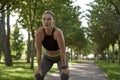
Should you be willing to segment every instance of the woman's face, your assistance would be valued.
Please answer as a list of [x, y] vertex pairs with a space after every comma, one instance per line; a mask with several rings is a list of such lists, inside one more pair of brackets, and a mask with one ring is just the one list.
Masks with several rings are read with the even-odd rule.
[[48, 28], [49, 28], [53, 27], [54, 23], [54, 20], [52, 15], [48, 13], [44, 13], [46, 14], [43, 14], [42, 19], [42, 23], [43, 27]]

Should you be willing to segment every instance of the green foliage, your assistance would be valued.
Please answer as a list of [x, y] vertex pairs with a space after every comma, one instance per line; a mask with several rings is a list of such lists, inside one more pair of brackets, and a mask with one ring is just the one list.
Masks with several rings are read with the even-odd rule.
[[[66, 45], [70, 47], [70, 46], [74, 46], [74, 48], [76, 48], [78, 50], [82, 49], [86, 44], [85, 41], [86, 43], [84, 32], [82, 28], [80, 28], [81, 24], [80, 20], [79, 19], [79, 15], [82, 13], [79, 11], [80, 7], [78, 6], [73, 6], [72, 3], [74, 3], [70, 0], [58, 0], [60, 1], [56, 0], [34, 0], [28, 1], [24, 0], [17, 3], [20, 4], [16, 7], [15, 11], [19, 14], [19, 19], [17, 20], [20, 25], [22, 25], [22, 28], [24, 28], [28, 31], [34, 34], [31, 35], [35, 35], [34, 33], [38, 28], [42, 26], [41, 23], [41, 17], [43, 13], [45, 10], [49, 10], [53, 11], [56, 17], [56, 27], [58, 27], [63, 30], [64, 35], [65, 37]], [[72, 34], [74, 36], [69, 36]], [[20, 8], [17, 8], [18, 7]], [[73, 41], [70, 41], [71, 40]], [[78, 43], [80, 44], [77, 44]]]
[[91, 54], [95, 54], [96, 50], [96, 44], [93, 42], [87, 41], [87, 46], [82, 49], [83, 53], [84, 51], [83, 55], [85, 55], [88, 56], [86, 55], [93, 53]]
[[119, 19], [120, 15], [119, 17], [117, 12], [116, 14], [116, 11], [113, 6], [109, 1], [99, 0], [95, 0], [93, 4], [92, 3], [88, 5], [91, 6], [92, 9], [87, 11], [91, 12], [89, 13], [91, 14], [87, 14], [87, 15], [89, 19], [89, 25], [88, 32], [89, 30], [88, 34], [90, 39], [98, 45], [96, 46], [97, 52], [101, 52], [105, 50], [105, 49], [109, 47], [109, 45], [114, 44], [115, 44], [116, 41], [119, 40], [120, 31], [119, 27], [120, 29], [119, 24], [120, 26], [119, 21]]
[[98, 66], [100, 66], [107, 75], [108, 76], [110, 80], [119, 80], [120, 78], [120, 66], [116, 63], [109, 63], [102, 61], [98, 61], [100, 62], [96, 62]]
[[[36, 30], [40, 27], [42, 26], [41, 23], [41, 17], [44, 11], [48, 10], [53, 11], [56, 17], [56, 27], [57, 27], [63, 30], [64, 35], [66, 44], [66, 46], [79, 52], [87, 45], [87, 42], [85, 38], [84, 29], [81, 28], [81, 22], [79, 17], [81, 14], [80, 10], [80, 6], [73, 6], [73, 1], [71, 0], [9, 0], [9, 4], [11, 4], [10, 8], [10, 12], [14, 12], [19, 15], [17, 16], [19, 17], [16, 23], [18, 24], [15, 26], [19, 27], [19, 25], [20, 25], [22, 29], [26, 29], [30, 34], [30, 38], [31, 40], [31, 35], [34, 42], [35, 34]], [[12, 52], [16, 54], [18, 53], [18, 55], [21, 54], [20, 46], [21, 44], [21, 49], [23, 49], [20, 35], [17, 35], [19, 32], [16, 31], [15, 34], [12, 35], [16, 37], [15, 38], [11, 38], [12, 46]], [[34, 47], [32, 47], [31, 50], [33, 50]], [[6, 4], [7, 6], [7, 2], [5, 2]], [[19, 38], [17, 37], [19, 36]], [[13, 43], [14, 41], [14, 45]], [[18, 45], [19, 43], [19, 47]]]
[[16, 56], [13, 58], [18, 59], [20, 59], [22, 54], [24, 51], [24, 47], [25, 43], [23, 41], [23, 36], [21, 32], [20, 34], [20, 29], [16, 26], [13, 32], [11, 38], [12, 36], [11, 45], [12, 51], [14, 56]]
[[69, 63], [72, 64], [76, 63], [74, 64], [78, 63], [81, 63], [83, 61], [77, 60], [73, 60]]
[[67, 45], [71, 47], [72, 48], [74, 48], [74, 50], [80, 52], [82, 48], [83, 49], [87, 44], [87, 40], [85, 39], [85, 35], [83, 29], [78, 27], [73, 27], [71, 32], [67, 35], [68, 40], [69, 39], [67, 43]]

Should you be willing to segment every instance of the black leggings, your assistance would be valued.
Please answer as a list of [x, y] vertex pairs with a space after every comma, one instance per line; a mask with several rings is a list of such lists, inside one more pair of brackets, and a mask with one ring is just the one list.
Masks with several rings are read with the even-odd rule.
[[[41, 66], [42, 70], [42, 77], [40, 74], [36, 75], [35, 76], [35, 80], [44, 80], [44, 78], [47, 73], [52, 67], [54, 63], [57, 63], [58, 68], [61, 73], [62, 65], [61, 67], [61, 63], [60, 56], [54, 57], [50, 57], [45, 54], [44, 53], [44, 57], [43, 55]], [[61, 76], [61, 80], [68, 80], [68, 75], [66, 74], [62, 74]], [[66, 55], [66, 63], [68, 67], [68, 59]]]

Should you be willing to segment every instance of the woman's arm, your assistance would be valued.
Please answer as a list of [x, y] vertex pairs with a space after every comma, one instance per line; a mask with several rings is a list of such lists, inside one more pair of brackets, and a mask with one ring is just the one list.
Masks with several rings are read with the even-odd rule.
[[41, 70], [41, 57], [42, 53], [41, 55], [42, 50], [41, 52], [42, 48], [42, 31], [40, 29], [36, 32], [35, 43], [37, 54], [37, 59], [38, 69]]
[[59, 29], [58, 28], [57, 35], [57, 40], [60, 51], [60, 55], [62, 64], [62, 68], [63, 67], [67, 65], [66, 63], [66, 59], [65, 46], [65, 42], [63, 34], [61, 30]]
[[61, 30], [59, 29], [58, 28], [57, 37], [58, 45], [60, 50], [60, 54], [62, 67], [61, 74], [65, 73], [66, 74], [69, 76], [69, 71], [67, 67], [68, 67], [67, 62], [66, 64], [66, 59], [65, 46], [65, 42], [63, 34]]

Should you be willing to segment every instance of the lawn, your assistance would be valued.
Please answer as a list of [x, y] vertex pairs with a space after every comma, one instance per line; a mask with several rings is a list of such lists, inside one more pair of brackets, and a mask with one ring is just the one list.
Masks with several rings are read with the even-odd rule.
[[120, 65], [117, 64], [119, 63], [110, 63], [102, 61], [98, 61], [100, 62], [96, 62], [98, 66], [100, 66], [107, 75], [110, 80], [120, 80]]
[[[23, 59], [23, 61], [19, 61], [13, 62], [13, 66], [9, 67], [5, 66], [6, 65], [2, 62], [0, 62], [0, 80], [34, 80], [34, 73], [37, 65], [35, 62], [34, 67], [35, 65], [34, 69], [30, 69], [30, 63], [26, 63]], [[57, 69], [58, 71], [57, 66], [55, 63], [52, 68], [48, 74], [56, 71]], [[69, 66], [76, 64], [74, 63], [79, 63], [80, 61], [75, 60], [69, 63], [71, 65]]]
[[29, 66], [31, 65], [25, 62], [13, 62], [14, 65], [11, 67], [4, 66], [6, 65], [4, 63], [0, 63], [0, 80], [33, 80], [33, 76], [35, 69], [30, 69]]
[[[0, 80], [34, 80], [34, 74], [36, 67], [36, 62], [35, 65], [35, 69], [30, 69], [30, 63], [27, 63], [23, 61], [19, 61], [17, 62], [13, 62], [14, 65], [11, 67], [4, 66], [6, 65], [4, 63], [0, 63]], [[54, 65], [50, 71], [49, 73], [53, 72], [57, 70], [57, 65]]]

